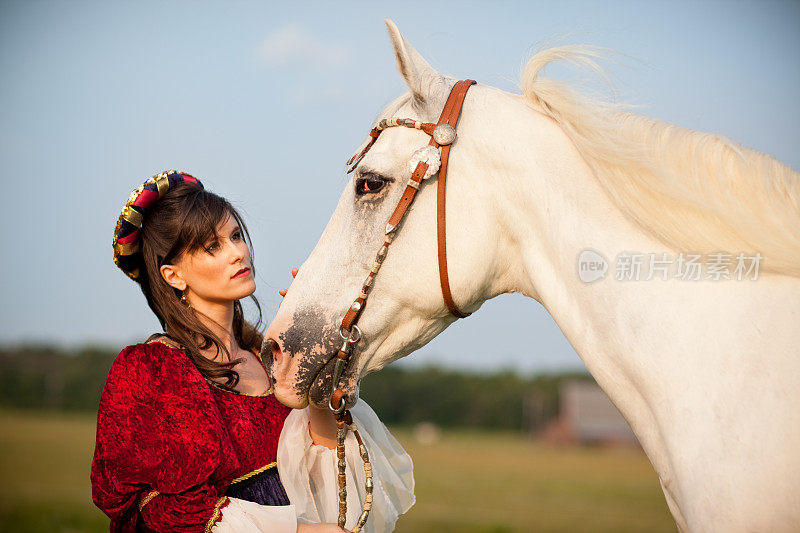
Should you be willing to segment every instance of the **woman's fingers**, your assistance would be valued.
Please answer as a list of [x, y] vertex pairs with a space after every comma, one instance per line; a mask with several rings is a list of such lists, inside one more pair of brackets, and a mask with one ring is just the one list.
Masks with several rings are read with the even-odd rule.
[[[283, 289], [278, 291], [281, 297], [285, 297], [287, 293], [287, 289]], [[293, 268], [291, 271], [293, 279], [294, 278], [295, 278], [298, 272], [298, 268]], [[280, 308], [280, 304], [279, 302], [279, 306]]]

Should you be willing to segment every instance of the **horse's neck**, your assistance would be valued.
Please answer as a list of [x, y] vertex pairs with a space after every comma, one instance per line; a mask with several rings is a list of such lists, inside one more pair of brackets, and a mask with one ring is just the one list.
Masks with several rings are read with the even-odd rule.
[[[514, 136], [520, 143], [509, 151], [518, 157], [514, 178], [503, 178], [510, 186], [504, 189], [505, 198], [495, 203], [504, 207], [497, 215], [504, 220], [502, 231], [511, 232], [510, 240], [519, 246], [512, 253], [519, 258], [517, 274], [506, 290], [515, 290], [535, 298], [545, 306], [595, 377], [613, 398], [632, 366], [641, 367], [649, 365], [648, 358], [639, 357], [637, 347], [650, 341], [644, 333], [648, 326], [663, 320], [680, 302], [669, 296], [672, 287], [660, 280], [632, 282], [625, 285], [613, 280], [613, 260], [620, 251], [641, 252], [673, 252], [634, 226], [611, 202], [580, 155], [559, 127], [532, 110], [525, 120], [527, 130]], [[579, 254], [588, 248], [601, 254], [608, 260], [609, 271], [604, 279], [588, 284], [579, 278], [577, 268]]]
[[[719, 425], [719, 442], [707, 442], [709, 453], [731, 441], [725, 435], [739, 435], [762, 431], [778, 443], [780, 431], [763, 413], [771, 403], [763, 391], [779, 389], [785, 398], [797, 384], [798, 361], [786, 354], [797, 354], [798, 280], [780, 276], [763, 276], [757, 281], [683, 281], [675, 279], [673, 267], [666, 282], [656, 276], [647, 282], [644, 267], [639, 281], [615, 281], [614, 260], [620, 252], [666, 253], [674, 260], [677, 254], [628, 221], [605, 194], [585, 162], [561, 130], [549, 120], [532, 111], [514, 122], [519, 129], [504, 139], [504, 153], [513, 154], [514, 164], [495, 159], [494, 201], [497, 230], [496, 239], [509, 249], [508, 262], [513, 265], [498, 291], [518, 291], [537, 299], [545, 306], [601, 386], [629, 420], [663, 481], [669, 485], [676, 470], [675, 455], [699, 454], [703, 449], [703, 436], [713, 424]], [[609, 271], [605, 278], [588, 284], [578, 277], [577, 262], [580, 251], [590, 248], [608, 259]], [[760, 419], [746, 427], [741, 425], [741, 412], [749, 409]], [[743, 439], [736, 449], [729, 447], [724, 453], [745, 455], [750, 444]], [[783, 407], [796, 408], [799, 401], [793, 400]], [[764, 331], [773, 331], [765, 340]]]
[[[675, 253], [635, 226], [614, 206], [580, 155], [560, 128], [538, 113], [529, 110], [524, 118], [515, 122], [520, 128], [505, 141], [508, 153], [514, 154], [514, 163], [505, 162], [497, 181], [484, 181], [505, 184], [502, 188], [491, 185], [500, 198], [492, 204], [499, 206], [495, 216], [499, 220], [497, 240], [512, 243], [509, 248], [517, 267], [500, 291], [518, 291], [537, 299], [546, 307], [593, 372], [592, 359], [586, 355], [601, 352], [630, 351], [637, 329], [624, 327], [634, 318], [639, 326], [657, 317], [665, 309], [652, 302], [658, 301], [669, 307], [668, 292], [675, 290], [667, 284], [643, 281], [624, 284], [614, 281], [613, 260], [622, 251], [645, 253]], [[579, 278], [577, 268], [579, 254], [588, 248], [605, 256], [610, 268], [604, 279], [588, 284]]]

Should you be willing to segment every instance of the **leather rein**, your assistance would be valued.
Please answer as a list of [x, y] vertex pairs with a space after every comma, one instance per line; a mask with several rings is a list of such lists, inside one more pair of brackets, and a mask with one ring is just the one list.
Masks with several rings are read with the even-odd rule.
[[476, 82], [472, 80], [460, 80], [452, 88], [437, 124], [399, 118], [382, 119], [369, 133], [370, 140], [363, 150], [348, 161], [349, 173], [353, 171], [386, 128], [400, 126], [421, 130], [432, 137], [429, 144], [413, 153], [411, 161], [416, 165], [403, 194], [387, 223], [384, 240], [359, 295], [346, 312], [339, 329], [343, 344], [336, 355], [329, 406], [335, 415], [337, 423], [337, 444], [339, 499], [339, 510], [338, 525], [344, 528], [347, 510], [344, 445], [346, 426], [350, 428], [358, 442], [366, 476], [366, 494], [364, 508], [352, 533], [359, 533], [366, 522], [372, 503], [372, 472], [368, 454], [350, 414], [345, 408], [344, 393], [337, 385], [352, 352], [352, 347], [360, 341], [361, 333], [357, 323], [363, 311], [375, 277], [383, 262], [399, 225], [403, 220], [423, 181], [438, 171], [437, 194], [437, 238], [439, 277], [444, 301], [450, 313], [459, 318], [464, 318], [470, 315], [459, 310], [452, 297], [447, 268], [445, 202], [447, 167], [450, 149], [456, 138], [456, 128], [467, 91]]

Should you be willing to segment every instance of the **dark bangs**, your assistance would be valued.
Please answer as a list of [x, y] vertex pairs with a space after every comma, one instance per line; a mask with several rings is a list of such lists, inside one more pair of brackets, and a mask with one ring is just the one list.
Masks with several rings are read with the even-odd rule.
[[179, 226], [180, 230], [173, 248], [164, 260], [164, 264], [169, 264], [181, 255], [187, 253], [191, 254], [206, 248], [208, 243], [219, 238], [216, 228], [227, 222], [228, 218], [232, 217], [243, 233], [252, 257], [252, 248], [249, 233], [236, 209], [224, 198], [203, 189], [192, 188], [185, 196], [182, 217]]

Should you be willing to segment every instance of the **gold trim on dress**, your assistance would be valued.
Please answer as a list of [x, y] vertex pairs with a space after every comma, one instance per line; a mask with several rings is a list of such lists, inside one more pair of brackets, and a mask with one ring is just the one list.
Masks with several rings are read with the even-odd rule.
[[225, 503], [228, 498], [227, 496], [223, 496], [223, 497], [219, 499], [215, 505], [213, 513], [206, 525], [205, 530], [206, 533], [211, 533], [213, 527], [221, 512], [220, 509]]
[[170, 339], [166, 340], [164, 339], [169, 339], [162, 335], [162, 336], [154, 338], [152, 336], [145, 341], [145, 344], [159, 343], [182, 352], [182, 347]]
[[139, 509], [140, 511], [156, 496], [160, 494], [160, 492], [156, 490], [153, 490], [147, 494], [140, 502], [139, 505]]
[[250, 472], [231, 481], [231, 485], [244, 481], [254, 476], [262, 473], [268, 470], [277, 466], [277, 462], [273, 462]]

